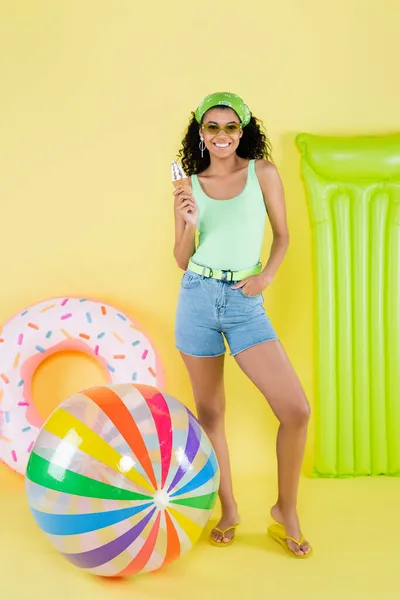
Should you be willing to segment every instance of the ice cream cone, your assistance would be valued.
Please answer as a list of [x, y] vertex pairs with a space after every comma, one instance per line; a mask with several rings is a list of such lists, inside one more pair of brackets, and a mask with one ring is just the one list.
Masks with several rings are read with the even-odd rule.
[[190, 180], [184, 172], [182, 167], [177, 161], [173, 161], [171, 165], [172, 177], [172, 181], [175, 188], [181, 187], [183, 188], [187, 188], [188, 191], [191, 191], [191, 185]]

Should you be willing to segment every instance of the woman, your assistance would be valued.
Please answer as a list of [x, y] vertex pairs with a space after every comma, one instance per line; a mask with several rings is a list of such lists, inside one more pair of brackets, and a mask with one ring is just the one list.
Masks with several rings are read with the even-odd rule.
[[[299, 480], [310, 410], [303, 390], [264, 310], [262, 292], [271, 284], [287, 250], [289, 237], [287, 227], [283, 187], [277, 170], [269, 159], [269, 143], [258, 122], [242, 99], [231, 93], [216, 93], [206, 97], [192, 116], [179, 154], [185, 171], [191, 178], [192, 194], [187, 188], [175, 190], [175, 237], [174, 256], [179, 267], [185, 271], [180, 291], [175, 328], [176, 342], [191, 379], [199, 420], [211, 440], [219, 462], [221, 476], [219, 494], [222, 511], [221, 519], [210, 535], [212, 542], [220, 546], [232, 544], [239, 520], [238, 509], [233, 493], [229, 455], [224, 427], [225, 399], [223, 380], [225, 346], [224, 335], [239, 366], [266, 398], [280, 423], [277, 439], [278, 481], [278, 498], [270, 513], [277, 524], [267, 530], [293, 557], [305, 558], [311, 555], [311, 546], [302, 536], [296, 506]], [[259, 262], [265, 223], [267, 214], [273, 231], [273, 241], [268, 261], [263, 269]], [[195, 236], [198, 229], [199, 241], [196, 249]]]

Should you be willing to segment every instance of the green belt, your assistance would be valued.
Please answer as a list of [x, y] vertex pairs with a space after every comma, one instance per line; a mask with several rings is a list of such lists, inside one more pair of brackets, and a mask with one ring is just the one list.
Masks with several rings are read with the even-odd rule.
[[193, 272], [204, 277], [209, 278], [217, 279], [223, 281], [231, 282], [236, 281], [240, 281], [248, 277], [259, 274], [262, 269], [261, 263], [250, 269], [243, 270], [239, 271], [223, 270], [218, 270], [198, 265], [190, 260], [188, 265], [188, 269]]

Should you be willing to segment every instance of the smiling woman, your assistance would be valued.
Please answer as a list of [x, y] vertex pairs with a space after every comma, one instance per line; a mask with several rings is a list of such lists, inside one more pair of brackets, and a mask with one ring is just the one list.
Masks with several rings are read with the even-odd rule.
[[[217, 94], [219, 103], [217, 111], [209, 109], [215, 107], [215, 94], [207, 96], [198, 108], [192, 115], [179, 155], [181, 157], [184, 170], [187, 175], [199, 174], [205, 171], [210, 165], [210, 158], [208, 140], [213, 136], [219, 135], [220, 131], [224, 132], [224, 139], [218, 139], [218, 144], [229, 144], [225, 147], [231, 147], [233, 141], [227, 136], [233, 136], [233, 140], [240, 141], [240, 145], [235, 143], [237, 156], [246, 159], [271, 159], [271, 153], [270, 142], [262, 129], [260, 121], [251, 114], [248, 108], [237, 95], [221, 93]], [[200, 136], [199, 124], [203, 131]], [[241, 118], [236, 110], [242, 113]], [[201, 141], [205, 143], [199, 145]]]
[[[232, 486], [229, 455], [224, 426], [225, 398], [223, 382], [225, 339], [239, 366], [262, 393], [280, 422], [277, 444], [279, 484], [278, 498], [270, 513], [277, 524], [269, 529], [269, 534], [295, 558], [311, 557], [311, 548], [302, 535], [296, 509], [299, 476], [306, 438], [309, 410], [307, 399], [264, 309], [262, 292], [272, 281], [284, 257], [288, 244], [288, 235], [283, 187], [277, 170], [271, 161], [269, 142], [260, 125], [241, 98], [234, 94], [224, 92], [208, 95], [193, 114], [180, 151], [183, 167], [192, 184], [175, 188], [175, 242], [174, 253], [178, 266], [185, 271], [181, 284], [175, 326], [176, 347], [180, 351], [191, 380], [199, 418], [215, 449], [221, 470], [220, 496], [222, 511], [222, 518], [211, 534], [211, 542], [221, 547], [232, 544], [240, 520]], [[273, 232], [273, 241], [269, 258], [263, 270], [259, 261], [267, 215]], [[200, 236], [196, 247], [196, 231]]]

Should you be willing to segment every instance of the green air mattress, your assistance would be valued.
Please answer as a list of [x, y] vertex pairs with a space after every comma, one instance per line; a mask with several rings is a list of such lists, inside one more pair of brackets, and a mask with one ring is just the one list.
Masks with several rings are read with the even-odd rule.
[[301, 155], [301, 171], [306, 190], [312, 237], [313, 255], [316, 369], [316, 390], [314, 411], [316, 436], [314, 474], [321, 477], [339, 477], [369, 475], [400, 475], [400, 135], [343, 138], [323, 137], [301, 134], [296, 139]]

